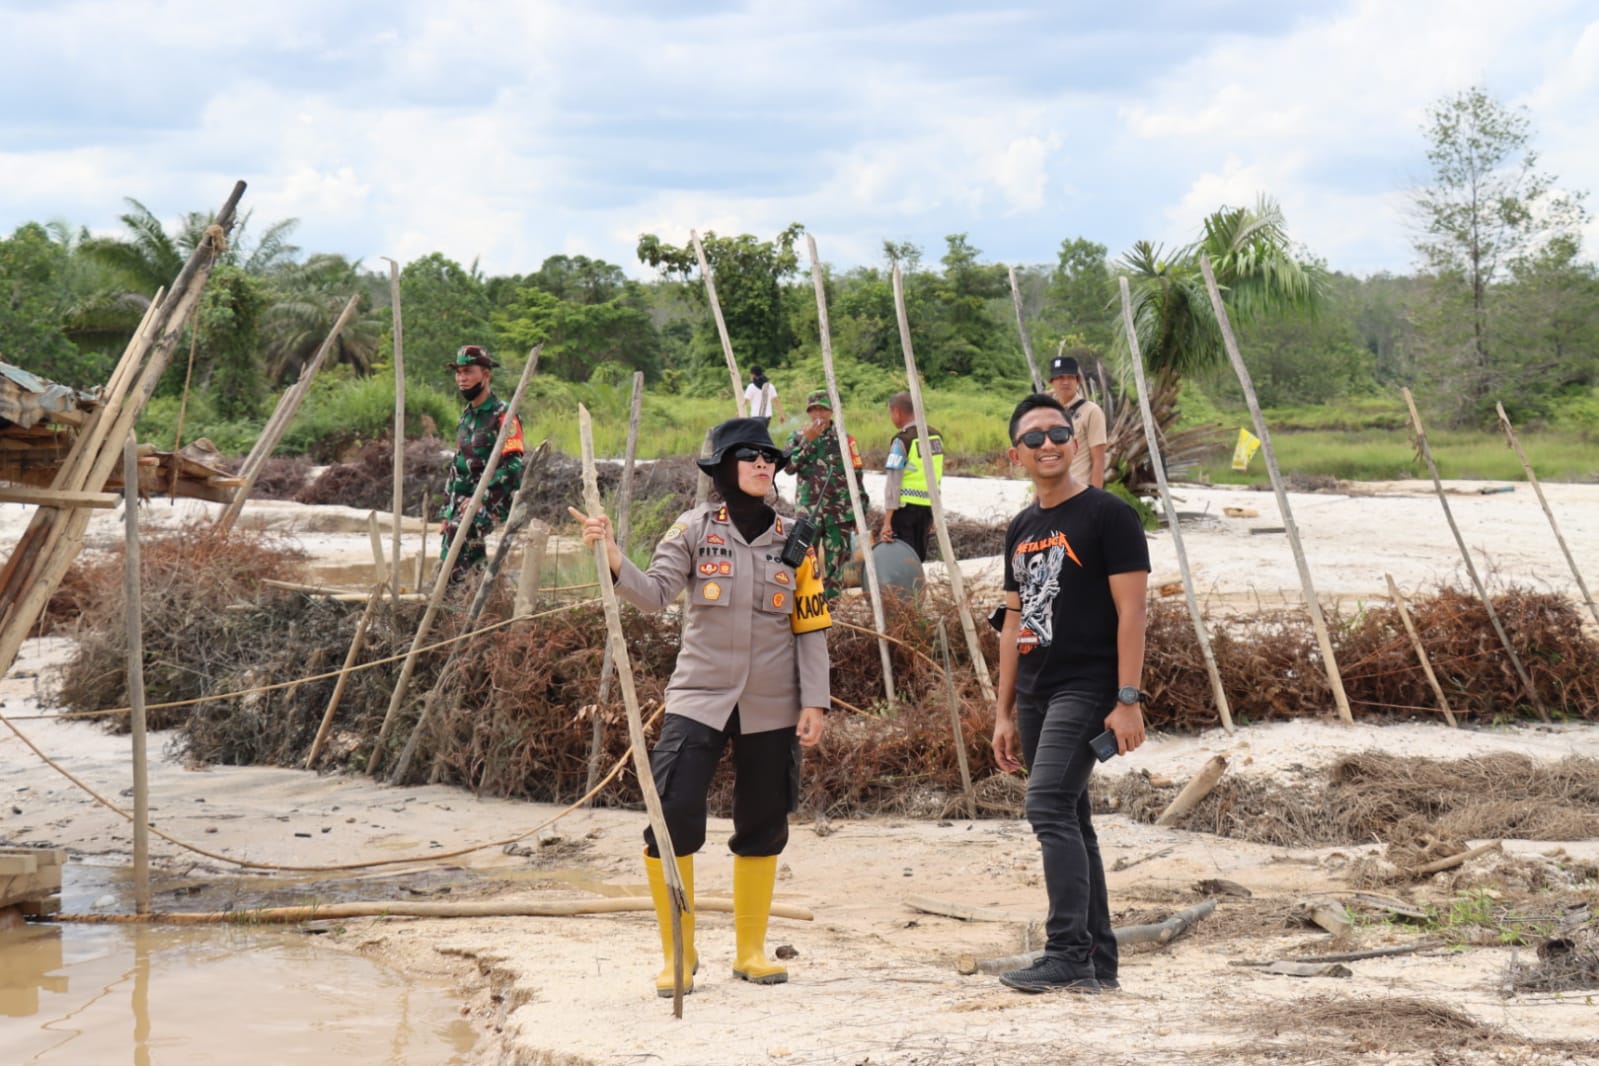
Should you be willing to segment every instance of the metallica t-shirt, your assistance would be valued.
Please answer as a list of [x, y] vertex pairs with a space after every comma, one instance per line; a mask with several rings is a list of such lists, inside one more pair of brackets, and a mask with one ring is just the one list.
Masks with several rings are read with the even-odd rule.
[[1124, 501], [1105, 490], [1089, 487], [1060, 504], [1044, 509], [1035, 502], [1011, 520], [1005, 539], [1005, 590], [1019, 592], [1021, 603], [1016, 691], [1031, 694], [1048, 691], [1070, 679], [1116, 682], [1118, 616], [1108, 583], [1109, 575], [1150, 570], [1147, 541], [1136, 512]]

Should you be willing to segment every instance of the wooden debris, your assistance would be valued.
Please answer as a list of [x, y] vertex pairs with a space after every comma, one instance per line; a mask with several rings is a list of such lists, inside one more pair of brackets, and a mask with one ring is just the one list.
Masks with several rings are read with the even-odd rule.
[[1301, 923], [1318, 926], [1335, 937], [1346, 937], [1353, 929], [1353, 921], [1342, 903], [1336, 900], [1322, 899], [1305, 899], [1296, 903], [1290, 912], [1290, 918]]
[[1180, 791], [1178, 795], [1156, 820], [1156, 826], [1171, 826], [1187, 814], [1207, 795], [1211, 792], [1224, 774], [1228, 764], [1226, 757], [1218, 754], [1212, 757], [1195, 777]]
[[1349, 978], [1354, 974], [1348, 967], [1338, 963], [1304, 963], [1278, 960], [1262, 968], [1266, 973], [1307, 978], [1316, 977]]
[[[562, 916], [654, 910], [650, 897], [613, 897], [577, 900], [454, 902], [372, 901], [211, 912], [169, 912], [144, 915], [54, 914], [53, 921], [92, 924], [288, 924], [321, 920], [369, 917], [419, 917], [434, 918], [534, 916]], [[805, 908], [774, 902], [770, 911], [772, 916], [804, 921], [814, 920], [813, 912]], [[696, 911], [731, 913], [732, 900], [696, 896]]]
[[1240, 898], [1252, 898], [1253, 893], [1250, 889], [1236, 882], [1223, 879], [1205, 879], [1195, 884], [1195, 889], [1199, 894], [1207, 896], [1228, 896]]
[[1398, 871], [1394, 878], [1418, 879], [1459, 866], [1472, 859], [1493, 851], [1502, 850], [1502, 841], [1495, 840], [1464, 852], [1429, 863], [1422, 866]]
[[[1210, 899], [1173, 915], [1159, 923], [1123, 927], [1113, 930], [1118, 946], [1150, 943], [1167, 944], [1184, 934], [1201, 920], [1215, 911], [1217, 901]], [[1041, 950], [997, 958], [979, 959], [969, 954], [958, 957], [956, 965], [957, 972], [967, 976], [978, 973], [996, 974], [1026, 967], [1034, 963], [1044, 954]]]

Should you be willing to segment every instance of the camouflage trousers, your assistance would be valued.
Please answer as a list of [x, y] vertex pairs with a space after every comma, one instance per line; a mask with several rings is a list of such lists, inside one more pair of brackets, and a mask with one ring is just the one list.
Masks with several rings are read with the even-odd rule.
[[843, 587], [843, 573], [851, 558], [851, 533], [853, 522], [852, 515], [819, 514], [815, 516], [817, 527], [815, 544], [823, 559], [823, 572], [824, 596], [830, 602], [838, 597]]
[[[492, 521], [480, 522], [475, 519], [463, 540], [462, 546], [450, 574], [450, 583], [461, 582], [472, 570], [485, 567], [487, 563], [486, 537], [493, 527]], [[457, 528], [452, 522], [446, 528], [440, 549], [440, 562], [447, 558], [450, 544]], [[487, 517], [480, 511], [478, 517]]]

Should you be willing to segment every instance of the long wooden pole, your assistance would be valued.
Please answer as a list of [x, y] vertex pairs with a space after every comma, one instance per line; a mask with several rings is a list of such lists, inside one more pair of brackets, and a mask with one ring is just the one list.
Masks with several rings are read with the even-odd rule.
[[307, 757], [305, 765], [306, 770], [313, 769], [332, 724], [350, 675], [359, 656], [370, 621], [383, 590], [383, 583], [376, 583], [373, 587], [353, 634], [344, 662]]
[[1599, 608], [1590, 592], [1567, 544], [1532, 466], [1519, 442], [1501, 402], [1495, 402], [1498, 419], [1510, 445], [1516, 453], [1533, 488], [1585, 602], [1597, 622], [1599, 622]]
[[403, 323], [399, 269], [395, 259], [389, 258], [393, 345], [393, 369], [395, 381], [395, 410], [393, 436], [393, 460], [392, 509], [393, 513], [392, 548], [393, 569], [392, 594], [396, 603], [400, 594], [401, 579], [400, 568], [402, 557], [401, 539], [403, 508], [405, 425], [405, 386], [403, 348]]
[[954, 682], [952, 660], [946, 628], [941, 618], [937, 624], [944, 676], [952, 721], [952, 732], [960, 775], [969, 818], [977, 819], [976, 798], [971, 779], [964, 739], [960, 702]]
[[[610, 645], [625, 706], [634, 766], [648, 814], [671, 903], [674, 985], [673, 1016], [681, 1019], [685, 981], [682, 926], [682, 914], [691, 907], [678, 867], [675, 850], [648, 759], [640, 709], [605, 543], [601, 540], [594, 544], [594, 556]], [[586, 407], [580, 404], [578, 410], [582, 453], [585, 508], [589, 516], [604, 513], [598, 487], [594, 455], [591, 417]]]
[[1528, 697], [1542, 721], [1549, 722], [1550, 716], [1538, 697], [1532, 678], [1510, 640], [1456, 522], [1454, 518], [1414, 400], [1408, 387], [1402, 387], [1401, 392], [1407, 406], [1416, 437], [1416, 444], [1429, 470], [1448, 525], [1454, 538], [1469, 576], [1484, 606], [1490, 622], [1525, 689]]
[[1384, 572], [1390, 599], [1394, 604], [1423, 669], [1426, 678], [1450, 727], [1458, 726], [1444, 691], [1432, 667], [1428, 654], [1411, 617], [1407, 604], [1391, 573]]
[[1016, 269], [1010, 266], [1008, 273], [1011, 294], [1021, 342], [1031, 377], [1035, 394], [1044, 392], [1044, 382], [1035, 359], [1030, 337], [1023, 314], [1023, 305]]
[[1126, 276], [1119, 277], [1124, 329], [1138, 392], [1146, 441], [1168, 527], [1171, 533], [1184, 587], [1186, 603], [1209, 678], [1221, 721], [1226, 733], [1235, 732], [1229, 705], [1197, 596], [1176, 509], [1171, 494], [1158, 439], [1141, 352], [1132, 315], [1129, 285]]
[[737, 417], [745, 417], [747, 413], [742, 386], [742, 379], [734, 355], [730, 339], [716, 292], [714, 279], [697, 232], [691, 230], [691, 240], [693, 244], [710, 306], [731, 379]]
[[[119, 366], [120, 380], [114, 408], [108, 398], [103, 417], [91, 418], [52, 485], [73, 490], [102, 486], [121, 457], [121, 446], [158, 384], [187, 321], [197, 307], [205, 284], [224, 248], [246, 185], [239, 181], [180, 272], [171, 289], [172, 296], [161, 302], [132, 340]], [[87, 510], [75, 507], [63, 516], [59, 509], [40, 507], [0, 574], [0, 671], [9, 669], [23, 640], [62, 579], [81, 545], [88, 521]]]
[[315, 355], [295, 384], [283, 396], [241, 471], [242, 482], [234, 491], [232, 499], [217, 520], [217, 528], [224, 532], [231, 530], [260, 475], [308, 392], [314, 378], [336, 343], [338, 337], [358, 308], [360, 294], [353, 294]]
[[125, 611], [128, 652], [127, 680], [129, 693], [134, 803], [133, 830], [134, 892], [137, 914], [148, 914], [150, 909], [149, 850], [149, 802], [142, 627], [141, 558], [138, 527], [139, 482], [137, 464], [137, 442], [130, 432], [123, 447], [123, 468], [125, 499]]
[[[643, 372], [634, 372], [630, 414], [617, 507], [616, 541], [625, 555], [628, 549], [637, 446], [640, 426], [643, 384]], [[585, 793], [593, 791], [601, 776], [605, 726], [603, 709], [609, 701], [614, 664], [611, 649], [608, 642], [603, 654], [596, 710], [591, 722], [591, 740]]]
[[399, 707], [404, 700], [418, 656], [436, 617], [455, 563], [464, 545], [468, 533], [500, 461], [505, 442], [513, 425], [528, 383], [536, 367], [542, 347], [542, 342], [531, 350], [519, 382], [500, 427], [493, 450], [478, 481], [473, 494], [457, 521], [456, 530], [435, 580], [435, 585], [391, 695], [390, 703], [379, 731], [368, 767], [373, 777], [377, 775], [384, 757], [384, 747], [397, 717]]
[[863, 550], [865, 581], [877, 633], [886, 699], [891, 707], [896, 701], [890, 649], [885, 635], [886, 621], [870, 535], [849, 448], [844, 412], [834, 370], [824, 278], [814, 237], [808, 233], [806, 237], [818, 310], [818, 324], [824, 371], [834, 418], [834, 425], [842, 466], [855, 520], [856, 536]]
[[[926, 478], [935, 531], [968, 648], [983, 697], [991, 704], [997, 697], [979, 641], [964, 587], [964, 580], [948, 529], [945, 513], [942, 506], [940, 479], [929, 472]], [[897, 316], [908, 383], [923, 463], [930, 468], [935, 464], [928, 423], [922, 397], [920, 380], [913, 349], [902, 275], [899, 264], [895, 262], [892, 277]]]
[[1325, 669], [1340, 719], [1352, 724], [1352, 714], [1321, 607], [1317, 596], [1266, 423], [1248, 370], [1241, 356], [1208, 256], [1201, 255], [1200, 264], [1227, 353], [1242, 387], [1262, 450], [1301, 583]]
[[174, 437], [172, 475], [168, 491], [171, 502], [175, 504], [180, 467], [177, 454], [181, 451], [187, 403], [191, 385], [199, 331], [197, 327], [190, 331], [190, 346], [183, 388]]

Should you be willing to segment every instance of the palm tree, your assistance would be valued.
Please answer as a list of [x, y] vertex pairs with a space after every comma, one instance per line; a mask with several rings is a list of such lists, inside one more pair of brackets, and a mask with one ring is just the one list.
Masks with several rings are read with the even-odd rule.
[[382, 345], [383, 327], [381, 316], [373, 314], [369, 279], [362, 275], [358, 265], [337, 254], [317, 254], [302, 264], [289, 264], [271, 273], [274, 300], [263, 319], [266, 373], [271, 380], [279, 382], [298, 372], [314, 355], [336, 321], [352, 293], [366, 293], [358, 314], [339, 333], [328, 359], [351, 365], [359, 374], [369, 373]]
[[[1279, 313], [1315, 310], [1323, 298], [1326, 276], [1320, 267], [1296, 257], [1279, 206], [1263, 195], [1254, 208], [1221, 208], [1204, 220], [1201, 238], [1165, 257], [1161, 247], [1141, 240], [1115, 266], [1129, 276], [1132, 317], [1146, 372], [1152, 376], [1151, 403], [1168, 468], [1193, 464], [1217, 436], [1207, 432], [1167, 433], [1179, 414], [1177, 404], [1183, 376], [1209, 370], [1226, 358], [1220, 327], [1208, 295], [1200, 265], [1201, 256], [1209, 258], [1229, 319], [1235, 328]], [[1124, 483], [1133, 488], [1154, 482], [1138, 404], [1124, 401], [1116, 415], [1106, 450]]]

